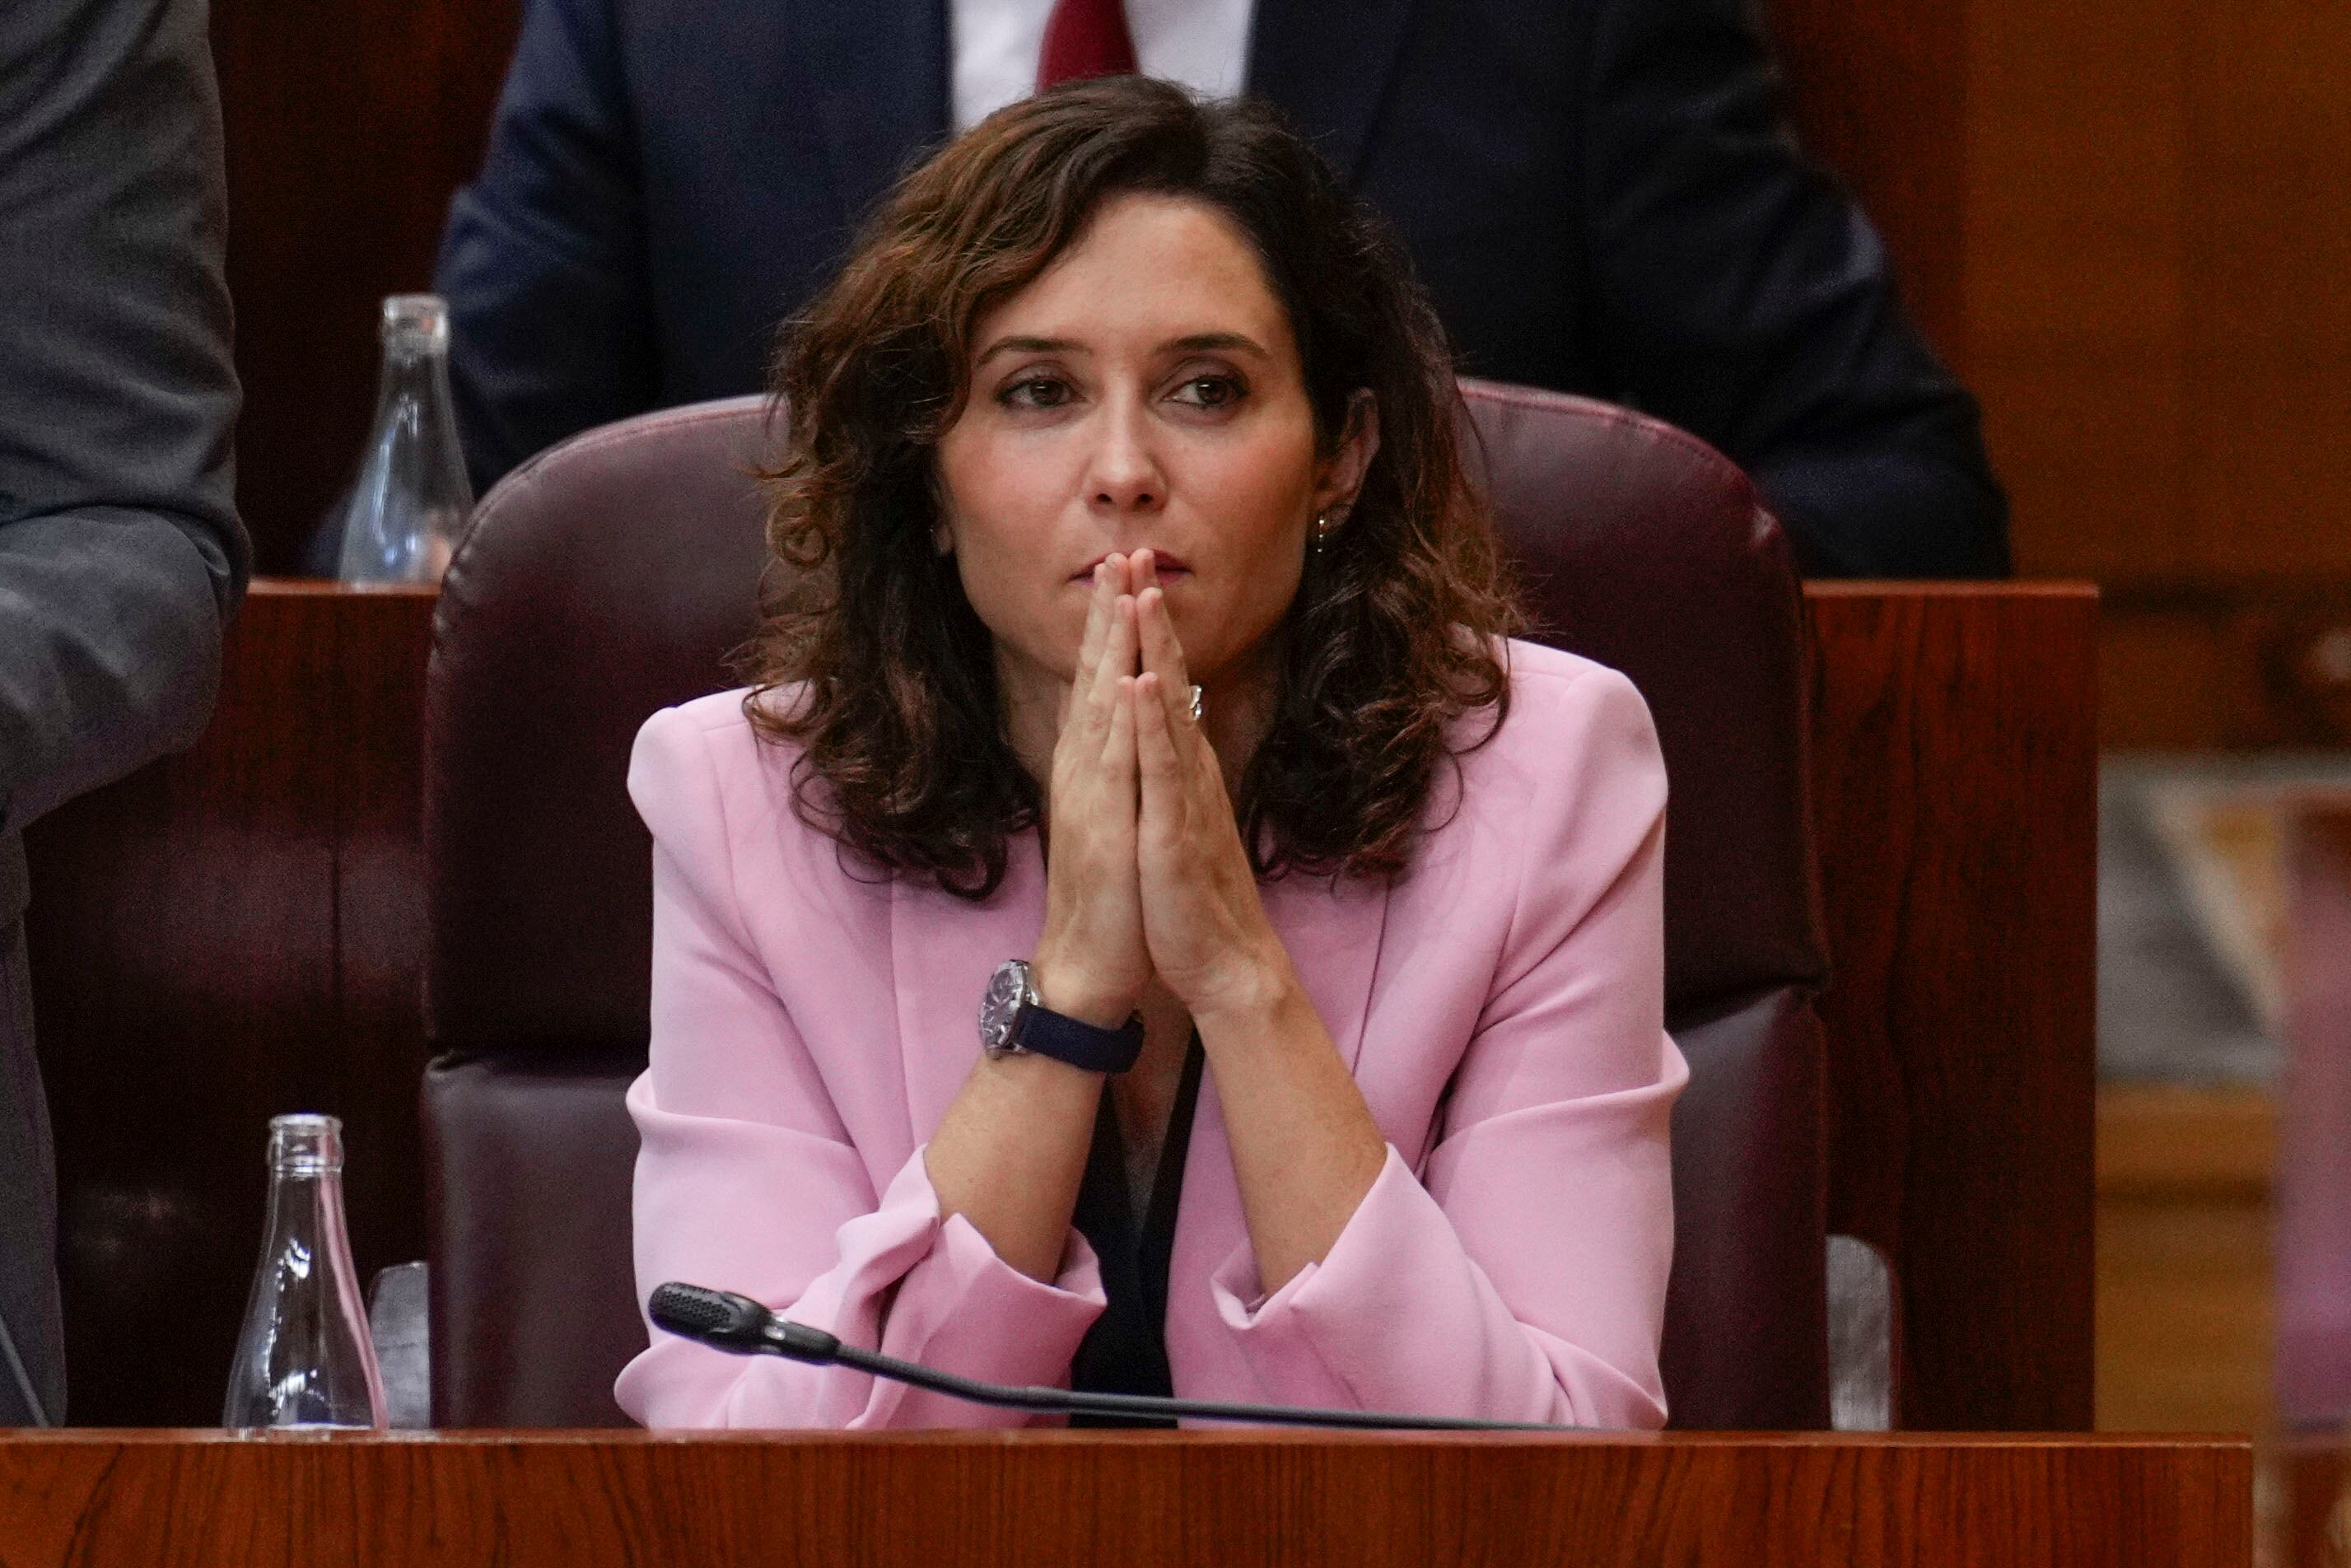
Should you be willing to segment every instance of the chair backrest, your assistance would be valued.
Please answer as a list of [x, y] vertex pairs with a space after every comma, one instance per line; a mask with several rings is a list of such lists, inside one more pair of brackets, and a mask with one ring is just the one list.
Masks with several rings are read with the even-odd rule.
[[[761, 402], [742, 398], [647, 415], [580, 435], [520, 467], [487, 497], [443, 585], [428, 691], [425, 840], [430, 918], [425, 1014], [437, 1059], [425, 1082], [435, 1419], [444, 1425], [590, 1425], [619, 1420], [610, 1383], [643, 1335], [632, 1299], [627, 1198], [635, 1140], [619, 1096], [645, 1051], [650, 936], [650, 846], [623, 790], [632, 737], [650, 712], [729, 684], [725, 659], [752, 631], [763, 505], [751, 473], [768, 436]], [[1651, 705], [1669, 768], [1667, 900], [1668, 1023], [1693, 1066], [1674, 1124], [1677, 1244], [1663, 1352], [1669, 1400], [1678, 1426], [1795, 1427], [1826, 1424], [1822, 1049], [1810, 999], [1826, 967], [1806, 805], [1801, 602], [1785, 539], [1737, 468], [1692, 437], [1625, 410], [1558, 394], [1465, 382], [1472, 455], [1535, 614], [1538, 637], [1625, 671]]]

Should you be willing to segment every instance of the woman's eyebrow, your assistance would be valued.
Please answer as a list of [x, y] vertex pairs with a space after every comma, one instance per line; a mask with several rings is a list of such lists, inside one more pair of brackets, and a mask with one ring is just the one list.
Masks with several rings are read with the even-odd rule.
[[[1081, 340], [1012, 334], [992, 341], [974, 361], [975, 370], [1004, 353], [1061, 353], [1087, 354], [1092, 351]], [[1270, 352], [1251, 338], [1238, 332], [1217, 331], [1191, 334], [1170, 340], [1161, 345], [1160, 352], [1238, 351], [1270, 359]]]
[[1004, 352], [1088, 352], [1084, 345], [1073, 340], [1023, 336], [1008, 336], [993, 341], [974, 362], [976, 368]]
[[1176, 350], [1190, 352], [1225, 350], [1237, 350], [1265, 358], [1270, 358], [1269, 351], [1252, 339], [1238, 332], [1210, 332], [1186, 336], [1172, 340], [1163, 346], [1163, 351]]

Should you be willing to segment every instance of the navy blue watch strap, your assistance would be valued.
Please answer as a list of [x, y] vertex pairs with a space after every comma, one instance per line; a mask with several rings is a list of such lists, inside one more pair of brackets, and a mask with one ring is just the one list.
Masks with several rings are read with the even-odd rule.
[[1132, 1014], [1124, 1024], [1116, 1029], [1099, 1028], [1033, 1004], [1023, 1009], [1014, 1029], [1011, 1044], [1024, 1051], [1045, 1055], [1087, 1071], [1114, 1074], [1130, 1070], [1139, 1056], [1145, 1034], [1141, 1015]]

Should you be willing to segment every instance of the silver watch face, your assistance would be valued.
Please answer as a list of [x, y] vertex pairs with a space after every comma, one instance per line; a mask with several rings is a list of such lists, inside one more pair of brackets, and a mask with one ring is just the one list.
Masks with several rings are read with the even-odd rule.
[[1015, 1029], [1030, 996], [1029, 967], [1023, 960], [1008, 960], [994, 972], [980, 1006], [978, 1021], [982, 1048], [995, 1055], [1018, 1048], [1013, 1045]]

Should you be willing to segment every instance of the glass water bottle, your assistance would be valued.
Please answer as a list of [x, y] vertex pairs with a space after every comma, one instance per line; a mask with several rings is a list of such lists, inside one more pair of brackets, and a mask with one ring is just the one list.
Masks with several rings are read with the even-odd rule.
[[343, 517], [339, 578], [346, 583], [431, 583], [439, 581], [474, 506], [455, 426], [448, 373], [449, 327], [445, 301], [434, 295], [398, 295], [383, 301], [381, 329], [383, 356], [374, 422]]
[[341, 1123], [333, 1116], [302, 1114], [274, 1117], [270, 1124], [270, 1189], [266, 1233], [227, 1390], [223, 1424], [230, 1427], [385, 1427], [386, 1401], [346, 1233], [341, 1186]]

